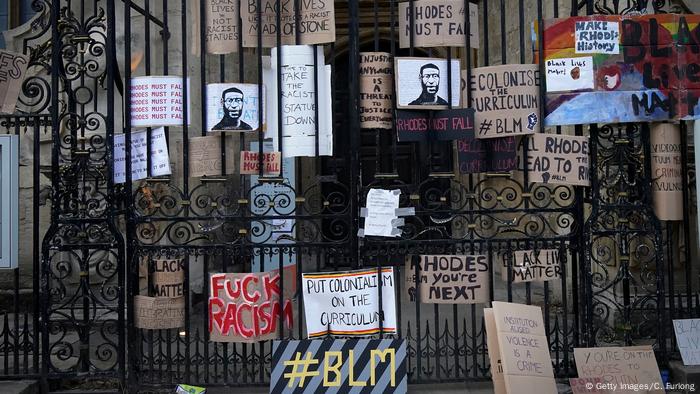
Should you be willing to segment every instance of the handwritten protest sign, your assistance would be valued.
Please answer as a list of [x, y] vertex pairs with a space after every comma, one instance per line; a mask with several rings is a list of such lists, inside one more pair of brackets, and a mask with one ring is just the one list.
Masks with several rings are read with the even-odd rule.
[[680, 129], [678, 125], [665, 123], [652, 124], [650, 135], [651, 145], [651, 155], [652, 191], [654, 207], [654, 212], [659, 220], [683, 220], [683, 178], [681, 152], [682, 151]]
[[[394, 273], [393, 268], [383, 268], [380, 277], [376, 269], [327, 273], [303, 273], [302, 278], [302, 284], [307, 332], [308, 337], [312, 338], [330, 334], [335, 335], [368, 335], [380, 333], [380, 320], [383, 316], [382, 327], [382, 333], [396, 333], [397, 328], [396, 305], [394, 287]], [[381, 281], [382, 304], [379, 304], [379, 285]]]
[[189, 165], [191, 177], [214, 176], [221, 175], [222, 168], [221, 147], [220, 149], [221, 137], [217, 135], [209, 135], [211, 136], [193, 137], [189, 139]]
[[[476, 68], [472, 71], [468, 86], [472, 98], [471, 105], [476, 111], [475, 119], [477, 131], [476, 138], [493, 138], [536, 133], [540, 131], [539, 108], [539, 88], [540, 80], [538, 66], [529, 64], [510, 64], [505, 65]], [[467, 93], [466, 88], [463, 92], [463, 101], [467, 101]], [[466, 81], [466, 71], [462, 71], [462, 79]]]
[[569, 381], [572, 392], [572, 394], [585, 394], [589, 393], [608, 394], [613, 392], [606, 388], [607, 386], [599, 376], [595, 378], [570, 378]]
[[[132, 77], [131, 82], [130, 98], [131, 126], [136, 127], [179, 126], [183, 125], [183, 78], [176, 76], [145, 76], [141, 77]], [[188, 104], [187, 124], [190, 124], [191, 119], [189, 115], [190, 107]], [[187, 81], [189, 92], [189, 77]]]
[[[241, 151], [240, 156], [240, 174], [247, 175], [258, 174], [260, 165], [259, 158], [259, 152], [253, 151]], [[280, 167], [281, 157], [279, 152], [263, 152], [263, 173], [270, 175], [278, 175], [280, 172]]]
[[700, 365], [700, 319], [674, 319], [674, 329], [678, 348], [681, 354], [684, 365], [690, 366], [695, 365]]
[[498, 332], [496, 328], [494, 313], [492, 308], [483, 308], [484, 315], [488, 354], [490, 362], [490, 367], [492, 378], [494, 385], [494, 394], [506, 394], [505, 381], [504, 382], [503, 370], [498, 339]]
[[528, 137], [527, 142], [529, 146], [527, 164], [531, 180], [535, 182], [590, 186], [589, 171], [589, 137], [547, 134], [539, 133]]
[[[151, 163], [151, 176], [156, 176], [169, 175], [171, 172], [167, 143], [163, 127], [151, 130], [151, 149], [150, 153]], [[147, 152], [147, 131], [135, 131], [131, 133], [131, 167], [132, 181], [143, 179], [148, 176], [147, 165], [148, 161]], [[114, 137], [114, 165], [113, 169], [114, 173], [114, 182], [118, 184], [126, 182], [126, 169], [125, 154], [126, 138], [125, 134], [116, 134]]]
[[392, 118], [393, 106], [392, 102], [393, 92], [393, 75], [392, 54], [383, 52], [360, 52], [360, 70], [359, 74], [360, 82], [360, 128], [373, 128], [392, 129]]
[[[446, 59], [432, 58], [422, 58], [403, 57], [395, 59], [395, 81], [397, 97], [396, 108], [431, 109], [448, 109], [448, 99], [453, 107], [460, 107], [460, 60], [452, 60], [448, 69], [448, 63]], [[448, 93], [448, 85], [451, 85], [451, 99]], [[451, 78], [447, 77], [449, 73]]]
[[[335, 42], [335, 25], [334, 2], [327, 0], [305, 0], [299, 2], [299, 15], [295, 16], [294, 1], [264, 0], [260, 1], [254, 0], [242, 1], [241, 17], [243, 22], [243, 47], [257, 48], [258, 42], [259, 28], [262, 32], [262, 48], [269, 48], [277, 46], [278, 27], [281, 35], [281, 45], [296, 45], [296, 30], [298, 25], [300, 36], [299, 44], [309, 45]], [[281, 8], [281, 25], [278, 26], [277, 21], [278, 3]], [[258, 22], [258, 12], [260, 11], [262, 19]]]
[[422, 142], [430, 140], [451, 140], [470, 137], [474, 135], [474, 110], [471, 108], [462, 108], [437, 111], [419, 111], [401, 110], [397, 111], [396, 129], [398, 141], [403, 142], [409, 141], [416, 142]]
[[[287, 330], [293, 326], [293, 310], [292, 299], [296, 290], [296, 266], [284, 267], [283, 277], [279, 275], [279, 270], [259, 273], [219, 273], [210, 275], [210, 293], [208, 306], [209, 314], [209, 330], [211, 342], [251, 342], [279, 338], [283, 328], [278, 326], [281, 315]], [[284, 297], [283, 306], [280, 305], [280, 297]]]
[[589, 89], [594, 89], [593, 57], [578, 57], [576, 58], [564, 58], [547, 60], [545, 69], [546, 77], [546, 88], [547, 92], [571, 91]]
[[137, 328], [150, 329], [164, 329], [179, 328], [185, 326], [185, 297], [169, 298], [171, 297], [150, 297], [139, 295], [134, 296], [134, 323]]
[[25, 55], [4, 50], [0, 50], [0, 113], [14, 113], [20, 90], [24, 80], [29, 61], [29, 57]]
[[574, 356], [579, 377], [602, 378], [604, 385], [597, 386], [617, 393], [632, 394], [641, 391], [648, 393], [665, 393], [655, 356], [651, 346], [637, 346], [635, 347], [574, 348]]
[[151, 262], [151, 269], [150, 292], [153, 296], [160, 297], [169, 297], [171, 298], [184, 296], [184, 259], [156, 259]]
[[[417, 47], [446, 47], [451, 46], [462, 47], [466, 46], [465, 33], [466, 31], [464, 5], [464, 0], [419, 0], [413, 2], [413, 25], [411, 25], [411, 14], [409, 10], [409, 2], [399, 2], [399, 42], [401, 48], [408, 48], [411, 44], [411, 26], [413, 26], [413, 45]], [[470, 48], [479, 48], [478, 19], [478, 5], [471, 2], [469, 6], [470, 42]]]
[[591, 20], [575, 22], [575, 53], [594, 53], [619, 54], [620, 34], [620, 23], [616, 21], [598, 21]]
[[207, 94], [206, 100], [207, 104], [206, 129], [211, 132], [224, 131], [256, 131], [259, 129], [260, 117], [259, 111], [263, 111], [263, 123], [264, 121], [264, 101], [259, 99], [259, 89], [257, 84], [225, 83], [216, 83], [214, 84], [207, 84], [206, 88]]
[[399, 201], [401, 192], [397, 189], [393, 190], [374, 189], [370, 189], [367, 195], [366, 208], [367, 212], [365, 216], [363, 232], [364, 236], [373, 236], [396, 237], [400, 236], [401, 230], [397, 228], [400, 221], [396, 213], [399, 206]]
[[478, 139], [472, 134], [471, 136], [457, 140], [457, 148], [459, 164], [459, 171], [463, 174], [493, 172], [505, 172], [513, 170], [517, 168], [517, 145], [515, 141], [515, 137], [510, 137], [483, 139]]
[[548, 342], [543, 321], [541, 308], [537, 306], [492, 301], [505, 383], [507, 393], [534, 393], [543, 393], [556, 394], [557, 390], [554, 378]]
[[415, 259], [407, 259], [406, 274], [411, 287], [416, 288], [416, 268], [418, 268], [420, 297], [422, 303], [469, 304], [489, 302], [489, 267], [486, 255], [422, 255]]
[[[546, 281], [559, 278], [561, 277], [561, 268], [558, 249], [541, 249], [535, 250], [517, 251], [513, 252], [513, 283], [529, 282], [536, 281]], [[503, 271], [503, 280], [508, 280], [508, 275], [507, 271]]]
[[213, 54], [225, 54], [238, 52], [239, 44], [239, 0], [201, 0], [204, 4], [205, 13], [204, 18], [200, 19], [200, 1], [198, 0], [191, 0], [191, 5], [188, 10], [192, 15], [194, 23], [194, 28], [192, 29], [193, 39], [192, 53], [196, 55], [200, 54], [199, 53], [200, 30], [199, 25], [201, 19], [205, 26], [205, 47], [206, 53]]

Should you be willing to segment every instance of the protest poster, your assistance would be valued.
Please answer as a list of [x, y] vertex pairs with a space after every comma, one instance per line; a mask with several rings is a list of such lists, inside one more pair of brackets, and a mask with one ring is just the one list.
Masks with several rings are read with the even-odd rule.
[[145, 329], [168, 329], [185, 327], [185, 297], [178, 297], [174, 298], [166, 297], [150, 297], [139, 295], [134, 295], [134, 323], [135, 327]]
[[[460, 98], [460, 60], [452, 60], [448, 66], [448, 60], [437, 58], [397, 57], [395, 61], [395, 85], [397, 97], [396, 108], [431, 109], [447, 109], [450, 102], [453, 107], [461, 107]], [[451, 98], [448, 94], [448, 85], [451, 85]]]
[[674, 319], [673, 322], [677, 345], [681, 355], [684, 365], [689, 366], [700, 365], [700, 319]]
[[192, 38], [192, 53], [199, 56], [200, 50], [200, 23], [205, 24], [205, 52], [211, 54], [226, 54], [238, 52], [239, 44], [239, 0], [201, 0], [204, 4], [205, 13], [203, 18], [200, 17], [200, 0], [191, 0], [190, 8], [187, 9], [191, 14], [193, 19]]
[[392, 129], [393, 97], [393, 71], [392, 54], [384, 52], [360, 52], [360, 70], [359, 74], [360, 84], [360, 102], [359, 106], [360, 116], [360, 128], [373, 128]]
[[[277, 85], [277, 48], [272, 49], [269, 67], [264, 66], [263, 73], [264, 84], [268, 89], [266, 109], [267, 124], [266, 137], [272, 139], [275, 151], [283, 152], [283, 158], [306, 156], [331, 156], [333, 152], [331, 86], [331, 66], [324, 64], [323, 50], [311, 45], [282, 46], [282, 66], [279, 72], [281, 76], [281, 90]], [[315, 78], [314, 67], [314, 55], [318, 66], [318, 79]], [[278, 113], [278, 98], [281, 102], [281, 119], [277, 119]], [[318, 108], [316, 108], [315, 97], [318, 89]], [[316, 152], [316, 135], [318, 131], [318, 152]], [[280, 140], [280, 130], [282, 135]]]
[[[184, 99], [183, 88], [183, 78], [179, 76], [144, 76], [131, 78], [130, 101], [131, 127], [183, 126], [183, 103]], [[192, 123], [189, 115], [190, 107], [188, 104], [187, 124]], [[190, 92], [188, 77], [187, 82], [187, 91]]]
[[459, 108], [436, 111], [421, 111], [401, 110], [397, 111], [396, 129], [398, 141], [403, 142], [409, 141], [418, 142], [423, 142], [429, 140], [434, 140], [445, 141], [463, 138], [474, 135], [474, 110], [471, 108]]
[[[250, 273], [218, 273], [210, 275], [210, 292], [208, 304], [210, 340], [214, 342], [251, 342], [279, 338], [283, 330], [293, 328], [293, 308], [292, 299], [296, 291], [296, 266], [285, 267], [282, 275], [276, 270], [266, 272]], [[285, 327], [278, 327], [281, 315]], [[283, 306], [279, 300], [283, 297]]]
[[577, 21], [575, 24], [575, 53], [619, 54], [620, 42], [620, 25], [619, 21], [593, 20], [587, 21]]
[[[357, 392], [379, 394], [392, 393], [403, 394], [407, 393], [407, 347], [405, 339], [334, 339], [312, 340], [288, 340], [274, 341], [272, 348], [272, 368], [270, 376], [270, 394], [281, 394], [350, 393]], [[294, 374], [300, 363], [307, 365], [306, 374], [302, 377]]]
[[652, 191], [654, 211], [658, 219], [670, 221], [683, 220], [683, 179], [681, 149], [681, 133], [679, 124], [657, 123], [652, 125], [650, 132], [651, 156]]
[[216, 176], [221, 175], [222, 170], [221, 143], [221, 137], [217, 135], [208, 135], [210, 136], [194, 137], [189, 138], [189, 177]]
[[507, 172], [517, 168], [517, 145], [514, 137], [493, 138], [485, 139], [477, 139], [473, 134], [470, 136], [457, 140], [457, 147], [459, 166], [459, 172], [463, 174], [494, 172]]
[[[399, 2], [399, 43], [401, 48], [407, 48], [411, 46], [411, 29], [413, 25], [413, 47], [462, 47], [466, 46], [465, 34], [466, 30], [464, 6], [465, 2], [461, 0], [419, 0], [413, 2], [413, 9], [412, 16], [409, 10], [409, 2]], [[479, 49], [479, 33], [478, 8], [477, 4], [469, 2], [470, 48]], [[411, 24], [411, 15], [413, 19], [413, 24]]]
[[500, 350], [494, 314], [492, 308], [483, 308], [484, 315], [486, 335], [488, 353], [490, 364], [491, 377], [494, 385], [494, 394], [506, 394], [506, 391], [502, 364], [500, 356]]
[[[167, 142], [165, 136], [164, 128], [161, 127], [151, 130], [151, 149], [150, 153], [151, 163], [151, 169], [150, 176], [154, 176], [170, 175], [171, 173]], [[131, 133], [131, 167], [132, 181], [142, 180], [148, 176], [147, 165], [148, 161], [147, 152], [147, 130], [135, 131]], [[117, 184], [126, 182], [126, 147], [126, 134], [115, 134], [113, 143], [114, 147], [113, 153], [114, 165], [113, 169], [114, 175], [114, 183]]]
[[[420, 292], [420, 299], [421, 303], [450, 304], [472, 304], [489, 302], [489, 286], [490, 280], [487, 256], [483, 255], [421, 255], [414, 259], [407, 259], [406, 266], [407, 285], [414, 289], [418, 281]], [[420, 280], [416, 280], [416, 271]], [[409, 294], [412, 288], [408, 288]]]
[[[381, 269], [381, 275], [378, 275], [377, 269], [368, 269], [355, 271], [307, 273], [302, 274], [302, 288], [308, 339], [331, 334], [346, 336], [375, 334], [380, 332], [380, 318], [382, 327], [381, 332], [385, 334], [392, 334], [397, 332], [397, 325], [396, 304], [394, 286], [394, 272], [392, 267]], [[381, 304], [379, 304], [379, 287], [381, 281]]]
[[184, 296], [184, 276], [185, 270], [184, 263], [184, 259], [156, 259], [151, 261], [150, 295], [157, 297], [168, 297], [172, 298]]
[[[240, 175], [247, 175], [258, 174], [260, 166], [259, 156], [259, 152], [255, 151], [241, 151], [240, 156]], [[262, 156], [263, 158], [263, 174], [270, 175], [279, 175], [280, 171], [280, 152], [264, 152]]]
[[263, 111], [264, 116], [263, 100], [259, 100], [259, 88], [257, 84], [226, 83], [215, 83], [206, 85], [207, 116], [206, 127], [208, 132], [231, 131], [256, 131], [259, 129], [260, 119], [259, 111]]
[[554, 378], [551, 359], [547, 337], [540, 307], [536, 306], [493, 301], [492, 304], [499, 345], [505, 385], [507, 394], [515, 394], [528, 393], [537, 394], [541, 393], [556, 394], [557, 390]]
[[[509, 64], [504, 65], [474, 68], [471, 73], [468, 87], [471, 94], [471, 106], [476, 112], [475, 119], [477, 131], [476, 138], [484, 139], [538, 133], [540, 129], [539, 90], [540, 79], [538, 66], [531, 64]], [[467, 93], [466, 88], [463, 92], [463, 101], [467, 103]], [[466, 71], [462, 71], [462, 79], [466, 81]]]
[[366, 204], [366, 213], [364, 222], [363, 235], [368, 236], [399, 237], [402, 231], [398, 227], [401, 221], [395, 211], [399, 208], [399, 202], [401, 191], [398, 189], [391, 190], [375, 189], [370, 189], [367, 195]]
[[569, 381], [572, 392], [572, 394], [584, 394], [591, 393], [606, 394], [610, 394], [613, 392], [606, 388], [607, 386], [599, 376], [595, 378], [569, 378]]
[[648, 346], [618, 347], [574, 348], [574, 356], [579, 378], [602, 378], [604, 385], [599, 386], [613, 392], [625, 394], [639, 393], [641, 387], [647, 393], [665, 393], [664, 387], [652, 347]]
[[[513, 252], [513, 260], [512, 273], [513, 283], [517, 283], [539, 281], [547, 281], [560, 278], [562, 274], [558, 249], [541, 249], [537, 250], [521, 250]], [[502, 271], [503, 280], [508, 280], [508, 271]]]
[[25, 76], [29, 61], [29, 56], [22, 54], [4, 50], [0, 50], [0, 113], [14, 113], [21, 86], [24, 81]]
[[[307, 0], [299, 2], [299, 14], [295, 15], [294, 1], [264, 0], [259, 1], [249, 0], [241, 2], [241, 14], [243, 30], [243, 47], [258, 48], [258, 42], [259, 28], [262, 32], [262, 48], [270, 48], [278, 46], [277, 35], [279, 30], [281, 37], [281, 45], [290, 45], [297, 44], [296, 40], [297, 26], [300, 37], [298, 44], [308, 45], [329, 43], [336, 41], [334, 2], [327, 0]], [[277, 24], [278, 4], [281, 8], [280, 12], [281, 26]], [[261, 21], [258, 20], [258, 13], [261, 13]]]
[[538, 133], [527, 137], [528, 149], [527, 164], [531, 181], [549, 184], [563, 184], [585, 186], [590, 186], [589, 171], [589, 137]]

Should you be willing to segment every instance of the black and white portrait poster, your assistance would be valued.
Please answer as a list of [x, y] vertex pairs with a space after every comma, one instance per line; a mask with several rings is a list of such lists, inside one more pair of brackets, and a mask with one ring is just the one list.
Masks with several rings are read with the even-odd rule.
[[259, 110], [263, 110], [263, 103], [258, 99], [259, 92], [257, 84], [226, 83], [207, 84], [207, 122], [206, 120], [207, 131], [213, 132], [226, 131], [257, 131], [259, 127]]
[[[460, 107], [460, 60], [451, 60], [451, 69], [448, 73], [448, 63], [446, 59], [432, 58], [395, 58], [397, 104], [397, 108], [434, 109], [448, 109], [448, 99], [454, 108]], [[448, 85], [451, 85], [451, 101], [448, 92]], [[447, 75], [451, 73], [451, 82]]]

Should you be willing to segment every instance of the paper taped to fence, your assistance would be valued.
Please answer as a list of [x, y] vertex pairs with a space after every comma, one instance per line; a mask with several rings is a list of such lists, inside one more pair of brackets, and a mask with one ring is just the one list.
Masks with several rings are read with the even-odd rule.
[[[151, 165], [151, 176], [155, 176], [170, 175], [171, 173], [167, 142], [165, 136], [164, 128], [160, 127], [151, 131], [151, 149], [150, 153]], [[147, 130], [135, 131], [131, 133], [131, 169], [132, 181], [142, 180], [148, 176], [147, 166], [148, 161], [147, 150]], [[114, 137], [114, 149], [113, 153], [114, 161], [114, 183], [118, 184], [126, 182], [126, 134], [116, 134]]]

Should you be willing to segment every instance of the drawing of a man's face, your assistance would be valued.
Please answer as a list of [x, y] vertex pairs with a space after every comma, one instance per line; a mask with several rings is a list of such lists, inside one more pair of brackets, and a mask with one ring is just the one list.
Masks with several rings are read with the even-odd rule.
[[244, 95], [239, 89], [235, 88], [231, 88], [223, 92], [222, 97], [222, 104], [225, 115], [225, 117], [230, 117], [234, 120], [238, 120], [242, 114]]
[[423, 92], [434, 96], [438, 92], [440, 79], [439, 70], [436, 66], [432, 64], [428, 64], [421, 68], [420, 75]]

